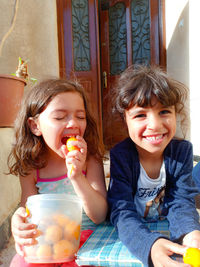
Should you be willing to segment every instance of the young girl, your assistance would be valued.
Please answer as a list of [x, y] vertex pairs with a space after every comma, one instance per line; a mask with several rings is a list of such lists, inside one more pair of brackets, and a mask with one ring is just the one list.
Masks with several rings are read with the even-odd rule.
[[[58, 193], [75, 194], [82, 200], [85, 213], [83, 215], [82, 230], [89, 229], [93, 229], [95, 225], [101, 223], [105, 219], [107, 212], [106, 191], [102, 161], [103, 155], [103, 147], [98, 132], [96, 124], [89, 111], [87, 102], [82, 88], [78, 83], [71, 81], [56, 79], [50, 79], [35, 86], [27, 95], [25, 99], [15, 125], [15, 143], [8, 160], [11, 174], [20, 175], [20, 180], [22, 192], [21, 199], [21, 206], [15, 213], [12, 218], [12, 231], [15, 241], [16, 249], [18, 253], [12, 261], [11, 266], [41, 266], [37, 264], [29, 264], [24, 261], [23, 246], [34, 244], [37, 233], [36, 226], [26, 222], [27, 215], [24, 209], [28, 196], [40, 193]], [[77, 140], [70, 143], [76, 146], [80, 149], [68, 152], [66, 145], [67, 138], [75, 136]], [[53, 266], [53, 264], [45, 264], [45, 266]], [[67, 266], [77, 266], [75, 265], [70, 265], [67, 262]], [[62, 264], [58, 266], [66, 266]], [[72, 163], [73, 167], [71, 172]]]
[[[115, 109], [124, 119], [128, 129], [129, 137], [114, 147], [110, 152], [111, 166], [111, 177], [108, 194], [108, 200], [111, 212], [110, 218], [117, 230], [121, 240], [136, 257], [142, 261], [145, 266], [170, 266], [188, 266], [169, 257], [174, 253], [184, 255], [187, 246], [200, 247], [200, 225], [198, 221], [199, 217], [195, 208], [194, 197], [196, 190], [192, 181], [192, 171], [193, 161], [192, 146], [188, 141], [175, 139], [177, 115], [180, 121], [185, 120], [184, 111], [184, 103], [187, 97], [187, 89], [180, 83], [170, 78], [167, 74], [157, 67], [136, 66], [128, 68], [121, 76], [118, 86], [114, 92], [113, 97]], [[155, 221], [166, 217], [169, 222], [169, 228], [172, 240], [158, 232], [151, 232], [143, 222], [148, 221]], [[181, 242], [183, 246], [176, 243]]]

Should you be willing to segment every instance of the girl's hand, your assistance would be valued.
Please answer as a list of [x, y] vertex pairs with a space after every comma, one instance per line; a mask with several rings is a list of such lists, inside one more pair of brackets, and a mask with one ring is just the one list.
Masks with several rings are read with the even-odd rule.
[[151, 257], [154, 267], [184, 267], [189, 266], [187, 267], [191, 266], [174, 260], [170, 258], [174, 253], [182, 255], [185, 253], [186, 249], [186, 247], [185, 247], [163, 238], [159, 238], [161, 239], [156, 240], [151, 249]]
[[185, 235], [185, 237], [183, 239], [183, 245], [189, 247], [199, 248], [200, 250], [200, 231], [196, 230], [194, 231], [193, 231]]
[[19, 255], [24, 256], [23, 247], [25, 245], [32, 245], [37, 243], [37, 242], [34, 237], [37, 237], [38, 233], [36, 227], [36, 225], [32, 224], [26, 222], [26, 219], [28, 216], [24, 207], [21, 207], [17, 209], [13, 215], [11, 221], [11, 228], [12, 232], [15, 242], [15, 246], [16, 250]]
[[81, 175], [82, 175], [82, 171], [83, 171], [86, 160], [87, 152], [87, 145], [84, 139], [80, 136], [76, 136], [77, 141], [72, 141], [69, 143], [73, 146], [79, 147], [78, 148], [78, 149], [70, 151], [68, 151], [66, 146], [64, 146], [63, 145], [62, 150], [65, 156], [66, 164], [68, 172], [68, 176], [70, 179], [74, 179]]

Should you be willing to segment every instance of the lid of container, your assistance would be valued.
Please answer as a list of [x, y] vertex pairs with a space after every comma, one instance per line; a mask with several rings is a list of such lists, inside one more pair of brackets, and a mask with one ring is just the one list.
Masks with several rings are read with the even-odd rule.
[[81, 199], [77, 196], [75, 195], [59, 194], [36, 194], [38, 195], [33, 195], [28, 197], [27, 200], [27, 205], [31, 203], [33, 203], [43, 201], [62, 201], [60, 200], [67, 201], [76, 202], [80, 204], [81, 203], [82, 203]]

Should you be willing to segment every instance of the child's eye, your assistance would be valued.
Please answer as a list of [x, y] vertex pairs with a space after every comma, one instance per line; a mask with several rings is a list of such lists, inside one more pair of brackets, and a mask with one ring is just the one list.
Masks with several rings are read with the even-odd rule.
[[63, 120], [65, 118], [63, 117], [56, 117], [53, 119], [60, 121], [58, 120]]
[[78, 119], [83, 120], [86, 118], [83, 116], [77, 116]]
[[163, 115], [171, 113], [171, 111], [166, 109], [167, 110], [162, 110], [160, 113]]
[[138, 114], [137, 116], [136, 114], [134, 118], [142, 118], [147, 116], [144, 114]]

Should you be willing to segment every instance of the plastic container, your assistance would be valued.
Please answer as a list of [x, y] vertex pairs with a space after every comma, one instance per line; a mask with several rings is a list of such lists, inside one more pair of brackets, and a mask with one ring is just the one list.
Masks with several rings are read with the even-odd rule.
[[82, 219], [82, 205], [80, 199], [76, 196], [61, 194], [40, 194], [28, 197], [26, 205], [27, 211], [30, 215], [28, 217], [28, 222], [36, 224], [39, 231], [39, 236], [35, 239], [39, 242], [35, 245], [29, 246], [24, 246], [25, 258], [26, 261], [32, 263], [54, 263], [72, 261], [79, 247], [80, 237], [80, 231]]

